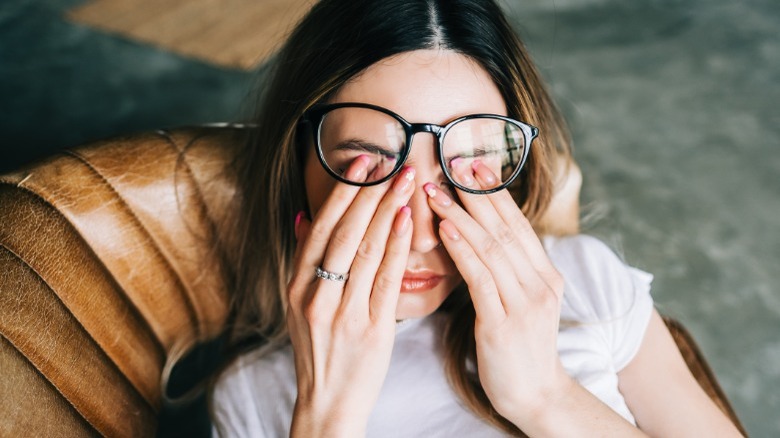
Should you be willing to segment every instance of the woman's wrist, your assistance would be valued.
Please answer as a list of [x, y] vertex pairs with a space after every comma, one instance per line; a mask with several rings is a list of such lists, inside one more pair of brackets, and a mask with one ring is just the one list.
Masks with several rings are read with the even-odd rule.
[[539, 396], [536, 403], [532, 405], [522, 418], [526, 425], [530, 421], [544, 429], [555, 423], [556, 419], [562, 418], [561, 414], [565, 415], [566, 410], [570, 407], [574, 398], [576, 398], [577, 382], [567, 375], [558, 379], [555, 386], [549, 388]]
[[524, 430], [531, 424], [539, 425], [552, 417], [556, 417], [555, 412], [559, 409], [564, 409], [569, 404], [565, 401], [571, 398], [577, 389], [577, 382], [561, 369], [545, 386], [539, 388], [535, 395], [530, 399], [516, 404], [514, 408], [504, 416], [517, 426]]
[[368, 416], [358, 412], [349, 412], [332, 404], [328, 405], [313, 403], [303, 403], [297, 399], [293, 414], [290, 437], [342, 437], [347, 436], [354, 437], [365, 436]]
[[571, 436], [586, 433], [590, 430], [596, 430], [605, 435], [626, 436], [646, 436], [638, 429], [627, 421], [597, 398], [567, 374], [559, 377], [554, 385], [548, 387], [546, 391], [541, 393], [537, 401], [524, 409], [516, 410], [513, 416], [505, 417], [530, 436]]

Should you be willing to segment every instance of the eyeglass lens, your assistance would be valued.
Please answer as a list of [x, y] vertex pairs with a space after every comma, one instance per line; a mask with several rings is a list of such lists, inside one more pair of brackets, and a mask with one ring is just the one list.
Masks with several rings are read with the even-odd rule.
[[[478, 190], [487, 190], [501, 185], [511, 177], [522, 162], [526, 142], [522, 129], [514, 124], [497, 118], [481, 117], [463, 120], [451, 126], [444, 137], [442, 145], [442, 156], [449, 178], [458, 184]], [[373, 182], [385, 178], [401, 165], [400, 160], [406, 148], [406, 135], [403, 125], [390, 115], [368, 108], [344, 107], [329, 111], [324, 117], [320, 129], [320, 145], [326, 165], [337, 174], [345, 177], [346, 170], [355, 159], [361, 155], [367, 156], [370, 162], [365, 180], [355, 182]], [[488, 167], [496, 178], [493, 184], [469, 184], [469, 179], [475, 180], [472, 164], [478, 161]]]

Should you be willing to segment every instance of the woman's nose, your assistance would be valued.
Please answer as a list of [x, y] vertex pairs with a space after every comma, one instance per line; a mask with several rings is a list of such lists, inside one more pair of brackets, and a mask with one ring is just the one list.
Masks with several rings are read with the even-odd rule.
[[427, 182], [417, 179], [415, 191], [408, 204], [411, 209], [413, 228], [411, 250], [420, 253], [426, 253], [432, 250], [438, 246], [440, 242], [438, 234], [438, 218], [428, 204], [428, 198], [421, 186]]
[[428, 203], [428, 197], [422, 188], [425, 183], [441, 181], [443, 177], [436, 150], [437, 144], [433, 134], [426, 135], [422, 133], [415, 135], [410, 155], [406, 163], [416, 169], [415, 186], [415, 191], [408, 203], [412, 211], [413, 231], [411, 246], [411, 250], [420, 253], [426, 253], [440, 245], [440, 239], [438, 233], [438, 225], [439, 219], [431, 209]]

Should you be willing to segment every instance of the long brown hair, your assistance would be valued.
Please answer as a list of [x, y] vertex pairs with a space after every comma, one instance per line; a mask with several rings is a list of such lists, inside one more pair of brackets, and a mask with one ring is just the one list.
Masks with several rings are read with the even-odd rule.
[[[564, 124], [525, 48], [510, 26], [495, 0], [323, 0], [315, 5], [294, 30], [273, 61], [273, 70], [259, 99], [256, 120], [258, 128], [240, 152], [237, 161], [239, 191], [235, 239], [240, 243], [238, 252], [230, 257], [235, 277], [227, 335], [228, 348], [238, 352], [265, 342], [282, 343], [287, 340], [285, 289], [291, 276], [294, 245], [293, 219], [296, 213], [307, 208], [302, 172], [304, 143], [299, 138], [298, 121], [303, 112], [315, 104], [325, 100], [349, 80], [371, 65], [387, 57], [412, 50], [437, 48], [455, 51], [473, 59], [489, 73], [503, 95], [509, 116], [525, 121], [540, 128], [540, 136], [535, 142], [522, 174], [509, 190], [532, 224], [538, 224], [549, 205], [555, 180], [556, 160], [570, 157], [569, 138]], [[452, 386], [470, 409], [504, 431], [515, 434], [522, 433], [493, 409], [473, 369], [466, 366], [469, 361], [475, 362], [474, 311], [466, 292], [461, 288], [453, 293], [440, 310], [458, 324], [449, 324], [444, 333], [446, 372]]]

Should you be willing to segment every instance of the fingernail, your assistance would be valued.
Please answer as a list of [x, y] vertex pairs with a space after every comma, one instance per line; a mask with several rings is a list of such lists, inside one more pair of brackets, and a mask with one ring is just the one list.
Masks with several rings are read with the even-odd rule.
[[462, 173], [461, 176], [461, 183], [465, 186], [471, 186], [474, 182], [473, 178], [470, 176], [468, 172], [466, 173]]
[[449, 220], [443, 220], [439, 223], [439, 227], [449, 239], [454, 240], [459, 240], [460, 236], [457, 229], [455, 227]]
[[394, 183], [394, 188], [397, 193], [403, 193], [407, 191], [412, 184], [414, 180], [415, 176], [415, 172], [414, 168], [410, 167], [405, 167]]
[[470, 174], [471, 172], [466, 165], [464, 167], [465, 161], [463, 158], [458, 157], [450, 161], [450, 167], [455, 178], [458, 183], [467, 186], [471, 186], [474, 182], [474, 181]]
[[345, 176], [347, 180], [354, 181], [362, 181], [366, 176], [366, 172], [369, 161], [370, 163], [370, 159], [367, 155], [361, 154], [353, 160]]
[[302, 210], [300, 211], [299, 211], [295, 217], [295, 227], [297, 228], [304, 214], [304, 211]]
[[304, 213], [303, 209], [297, 213], [297, 214], [295, 218], [294, 225], [294, 229], [296, 237], [297, 239], [298, 234], [298, 230], [301, 219], [303, 218]]
[[496, 182], [496, 177], [494, 176], [492, 171], [479, 160], [475, 160], [472, 164], [472, 168], [475, 172], [476, 176], [490, 186], [494, 185]]
[[451, 201], [448, 196], [438, 189], [436, 185], [431, 183], [426, 183], [423, 188], [427, 195], [432, 199], [438, 204], [443, 207], [447, 207], [451, 205]]
[[411, 221], [411, 210], [408, 206], [404, 206], [400, 208], [393, 225], [393, 230], [395, 234], [399, 237], [404, 236], [409, 228], [409, 225]]

